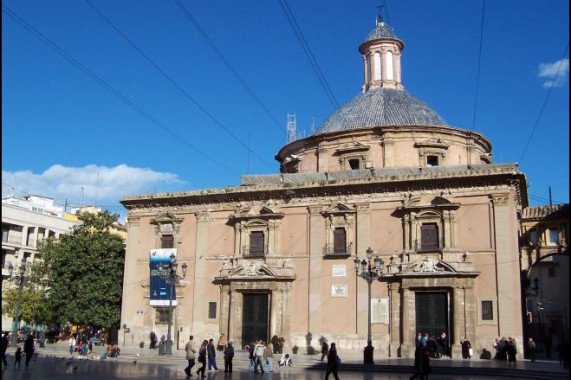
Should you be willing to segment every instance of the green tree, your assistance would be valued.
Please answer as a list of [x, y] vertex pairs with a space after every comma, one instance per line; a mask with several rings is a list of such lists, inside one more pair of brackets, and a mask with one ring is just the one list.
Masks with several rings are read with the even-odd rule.
[[[20, 296], [20, 319], [33, 324], [41, 323], [46, 321], [46, 311], [45, 288], [47, 285], [47, 279], [43, 264], [37, 263], [32, 263], [27, 266]], [[13, 285], [4, 291], [3, 299], [2, 312], [5, 315], [14, 316], [16, 307], [18, 300], [20, 279], [19, 276], [14, 277]]]
[[124, 240], [109, 230], [119, 216], [106, 211], [97, 213], [84, 212], [77, 215], [83, 223], [73, 227], [69, 234], [61, 235], [58, 240], [47, 239], [42, 242], [39, 247], [49, 282], [46, 304], [46, 319], [50, 322], [67, 322], [78, 325], [84, 324], [108, 328], [119, 326], [120, 316], [124, 258]]

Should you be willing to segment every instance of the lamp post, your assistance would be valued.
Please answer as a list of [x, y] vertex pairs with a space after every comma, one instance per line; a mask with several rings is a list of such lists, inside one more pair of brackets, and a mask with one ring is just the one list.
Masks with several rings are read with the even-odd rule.
[[172, 341], [171, 337], [172, 319], [172, 305], [174, 289], [176, 282], [186, 277], [187, 269], [187, 264], [185, 263], [182, 264], [182, 277], [177, 274], [177, 269], [178, 265], [176, 257], [174, 253], [172, 253], [169, 258], [169, 264], [159, 264], [159, 271], [168, 270], [168, 275], [166, 278], [169, 285], [169, 312], [168, 325], [166, 346], [165, 353], [167, 355], [172, 355]]
[[368, 328], [367, 345], [364, 350], [364, 364], [373, 364], [373, 352], [374, 348], [372, 345], [371, 318], [371, 285], [373, 281], [383, 276], [383, 271], [384, 261], [376, 255], [373, 260], [373, 250], [369, 247], [366, 251], [367, 259], [362, 260], [356, 256], [354, 260], [355, 269], [358, 276], [362, 277], [367, 282], [368, 288]]
[[[12, 327], [11, 346], [16, 348], [17, 344], [17, 334], [20, 327], [20, 317], [21, 299], [21, 295], [24, 281], [25, 265], [25, 261], [23, 261], [19, 268], [18, 289], [18, 293], [16, 306], [14, 314], [14, 318]], [[12, 277], [12, 272], [14, 267], [11, 263], [9, 267], [10, 273], [10, 277]]]

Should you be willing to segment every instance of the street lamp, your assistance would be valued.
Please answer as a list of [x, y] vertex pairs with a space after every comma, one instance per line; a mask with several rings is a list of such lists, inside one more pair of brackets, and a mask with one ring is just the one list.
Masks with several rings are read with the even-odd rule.
[[182, 277], [177, 274], [177, 269], [178, 265], [176, 257], [174, 253], [172, 253], [169, 258], [170, 259], [168, 264], [159, 264], [158, 268], [160, 272], [168, 270], [168, 274], [165, 278], [168, 283], [170, 288], [169, 295], [169, 315], [168, 322], [167, 339], [165, 353], [167, 355], [172, 355], [172, 341], [171, 337], [172, 319], [172, 311], [173, 305], [172, 305], [174, 289], [176, 282], [186, 277], [187, 269], [187, 264], [185, 263], [182, 264]]
[[[17, 277], [19, 283], [18, 286], [18, 293], [16, 306], [14, 314], [14, 318], [12, 327], [11, 346], [16, 348], [17, 344], [17, 334], [19, 330], [20, 326], [20, 318], [21, 298], [22, 288], [23, 288], [25, 268], [26, 262], [23, 260], [19, 268], [19, 277]], [[10, 263], [9, 268], [10, 273], [10, 277], [12, 277], [12, 273], [15, 267]]]
[[384, 261], [379, 256], [372, 257], [374, 251], [369, 247], [366, 251], [367, 259], [362, 260], [356, 256], [354, 260], [355, 269], [358, 276], [362, 277], [367, 282], [368, 288], [368, 328], [367, 345], [364, 350], [364, 364], [373, 364], [373, 352], [374, 348], [372, 345], [371, 318], [371, 285], [373, 281], [383, 276]]

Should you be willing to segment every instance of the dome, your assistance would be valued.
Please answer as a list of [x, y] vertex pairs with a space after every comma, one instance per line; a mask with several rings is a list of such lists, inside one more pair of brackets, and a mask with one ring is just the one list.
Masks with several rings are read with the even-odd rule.
[[364, 42], [365, 43], [369, 41], [380, 39], [389, 38], [397, 39], [400, 41], [394, 34], [391, 26], [388, 25], [383, 22], [379, 22], [373, 30], [369, 33]]
[[412, 96], [407, 91], [379, 87], [362, 93], [343, 105], [323, 122], [318, 129], [316, 134], [328, 133], [332, 132], [362, 128], [382, 126], [448, 126], [445, 120], [441, 118], [438, 114], [422, 101]]

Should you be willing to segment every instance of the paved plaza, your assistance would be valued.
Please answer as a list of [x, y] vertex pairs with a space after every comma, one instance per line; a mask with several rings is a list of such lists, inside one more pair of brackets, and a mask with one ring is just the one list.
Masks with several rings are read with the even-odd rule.
[[[14, 368], [13, 348], [8, 349], [8, 367], [2, 369], [2, 379], [45, 380], [75, 378], [99, 380], [120, 379], [188, 379], [183, 371], [186, 362], [183, 350], [175, 350], [172, 356], [158, 356], [156, 350], [126, 348], [119, 358], [102, 360], [98, 358], [104, 351], [104, 347], [96, 347], [93, 354], [81, 359], [75, 354], [71, 360], [65, 344], [52, 344], [38, 350], [38, 355], [30, 363], [29, 367]], [[446, 380], [473, 379], [567, 379], [569, 375], [556, 361], [540, 360], [534, 363], [527, 361], [518, 361], [516, 368], [508, 368], [506, 364], [492, 360], [457, 360], [441, 359], [431, 361], [433, 372], [430, 378]], [[234, 360], [234, 370], [232, 374], [225, 374], [222, 369], [218, 371], [206, 371], [206, 380], [244, 379], [253, 380], [305, 379], [312, 380], [324, 378], [325, 364], [319, 361], [320, 355], [293, 355], [295, 367], [277, 370], [272, 373], [256, 374], [248, 372], [248, 360], [246, 352], [238, 351]], [[373, 366], [364, 366], [361, 361], [362, 355], [358, 352], [347, 352], [339, 355], [344, 359], [339, 374], [341, 380], [357, 380], [384, 379], [399, 380], [408, 379], [412, 373], [412, 359], [400, 359], [378, 358]], [[217, 362], [222, 368], [222, 357], [217, 355]], [[191, 379], [198, 378], [195, 373]]]

